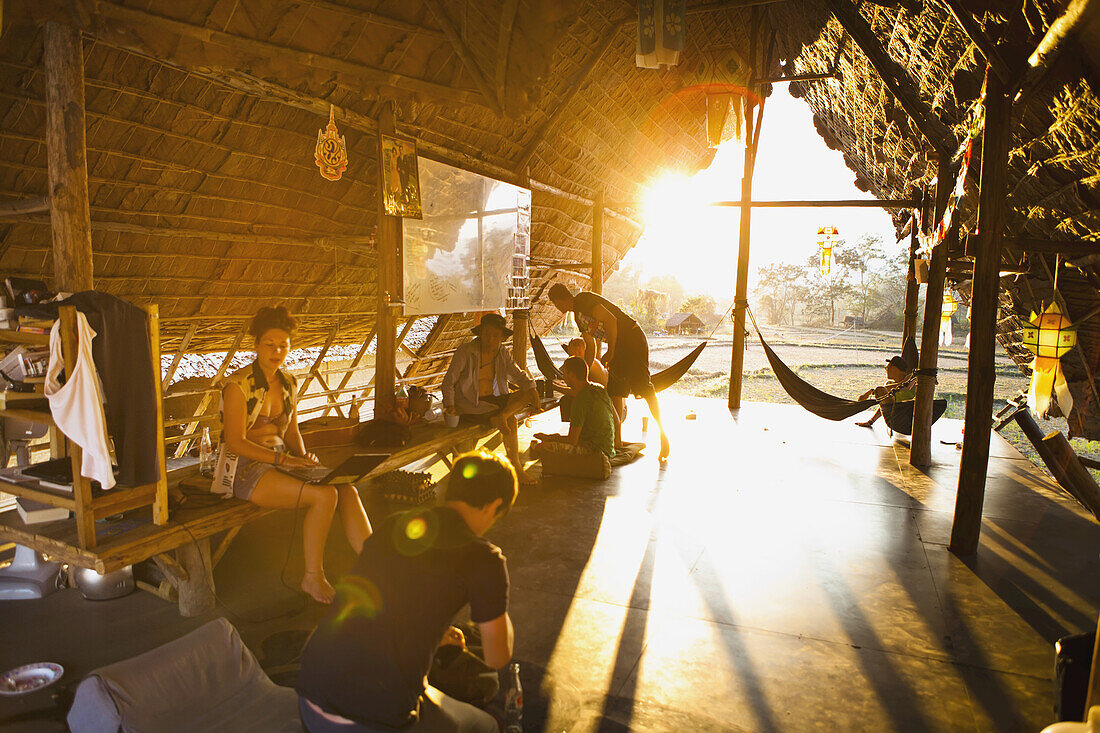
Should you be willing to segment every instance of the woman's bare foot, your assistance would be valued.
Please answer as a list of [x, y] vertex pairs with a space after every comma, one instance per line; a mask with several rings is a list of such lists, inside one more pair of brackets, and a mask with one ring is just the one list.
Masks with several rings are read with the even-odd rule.
[[317, 572], [306, 572], [303, 577], [301, 584], [301, 589], [319, 603], [330, 604], [333, 602], [335, 595], [335, 589], [327, 580], [323, 573]]
[[856, 422], [855, 425], [861, 427], [869, 428], [873, 426], [871, 421], [867, 421], [865, 422]]
[[529, 474], [521, 467], [517, 467], [516, 472], [517, 480], [520, 485], [534, 485], [538, 483], [538, 479]]
[[661, 447], [658, 459], [660, 463], [667, 463], [670, 450], [669, 442], [667, 437], [662, 431], [661, 436]]

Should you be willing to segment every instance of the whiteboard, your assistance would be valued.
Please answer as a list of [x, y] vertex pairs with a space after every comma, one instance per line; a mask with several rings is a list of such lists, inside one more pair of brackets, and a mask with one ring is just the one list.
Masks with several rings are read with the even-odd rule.
[[513, 284], [513, 258], [518, 252], [525, 256], [529, 251], [531, 194], [529, 190], [421, 157], [419, 161], [420, 185], [423, 219], [403, 219], [403, 254], [404, 314], [409, 316], [498, 310], [507, 307], [510, 288]]

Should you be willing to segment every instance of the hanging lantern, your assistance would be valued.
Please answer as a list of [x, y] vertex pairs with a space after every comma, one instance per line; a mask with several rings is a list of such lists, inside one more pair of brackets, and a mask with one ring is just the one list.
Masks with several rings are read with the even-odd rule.
[[677, 65], [685, 45], [686, 9], [685, 0], [638, 0], [638, 14], [636, 52], [636, 66], [653, 69]]
[[687, 78], [691, 86], [703, 89], [705, 94], [707, 145], [716, 149], [721, 143], [732, 140], [742, 144], [744, 136], [745, 114], [745, 101], [744, 94], [751, 77], [749, 66], [733, 47], [720, 47], [707, 50], [700, 54], [698, 64], [693, 77]]
[[345, 140], [344, 136], [339, 135], [334, 119], [334, 107], [330, 104], [330, 119], [325, 129], [319, 129], [315, 151], [315, 161], [323, 178], [332, 181], [336, 181], [340, 179], [348, 164]]
[[839, 242], [839, 235], [837, 227], [827, 226], [818, 228], [817, 238], [817, 242], [821, 251], [820, 270], [822, 276], [828, 276], [831, 271], [833, 260], [833, 249]]
[[953, 340], [952, 327], [952, 317], [959, 308], [951, 292], [944, 290], [941, 312], [940, 345], [945, 346], [950, 346]]
[[1050, 412], [1052, 394], [1062, 415], [1067, 417], [1074, 404], [1060, 364], [1060, 357], [1073, 348], [1076, 343], [1076, 329], [1054, 301], [1040, 314], [1031, 313], [1030, 325], [1023, 328], [1023, 345], [1036, 355], [1031, 364], [1033, 374], [1028, 396], [1028, 407], [1042, 418]]

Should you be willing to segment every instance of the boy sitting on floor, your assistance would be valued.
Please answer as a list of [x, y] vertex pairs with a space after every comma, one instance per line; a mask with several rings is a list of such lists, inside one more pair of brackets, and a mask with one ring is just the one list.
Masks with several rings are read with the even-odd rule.
[[604, 387], [589, 381], [588, 365], [582, 357], [570, 356], [563, 364], [562, 369], [565, 380], [570, 388], [573, 399], [570, 415], [570, 429], [568, 435], [539, 433], [534, 436], [542, 442], [536, 451], [575, 455], [603, 453], [609, 459], [615, 455], [614, 441], [615, 419], [611, 401]]
[[[888, 359], [885, 367], [888, 380], [886, 384], [863, 393], [858, 399], [861, 401], [872, 398], [882, 400], [888, 396], [893, 389], [897, 390], [889, 401], [902, 402], [914, 400], [916, 396], [915, 387], [902, 386], [909, 376], [909, 367], [905, 360], [898, 355]], [[881, 408], [877, 408], [872, 417], [864, 422], [857, 422], [856, 425], [862, 427], [870, 427], [882, 414]]]

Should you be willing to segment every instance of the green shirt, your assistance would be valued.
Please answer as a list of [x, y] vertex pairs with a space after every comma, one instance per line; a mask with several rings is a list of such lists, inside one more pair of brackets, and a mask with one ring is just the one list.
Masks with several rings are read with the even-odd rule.
[[614, 416], [612, 404], [606, 390], [600, 385], [590, 383], [574, 396], [570, 417], [571, 427], [580, 427], [579, 443], [600, 451], [610, 457], [615, 456], [614, 443]]

